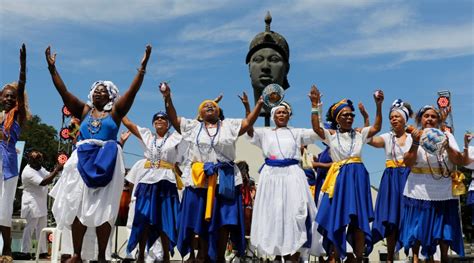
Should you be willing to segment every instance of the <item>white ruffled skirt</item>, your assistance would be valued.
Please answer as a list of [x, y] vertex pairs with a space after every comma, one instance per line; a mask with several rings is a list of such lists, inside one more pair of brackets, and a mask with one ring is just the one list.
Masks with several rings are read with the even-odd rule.
[[[90, 188], [86, 186], [77, 168], [78, 160], [77, 152], [75, 150], [65, 165], [61, 177], [49, 194], [55, 199], [52, 210], [59, 230], [65, 227], [70, 228], [76, 216], [84, 226], [91, 227], [96, 227], [108, 222], [113, 227], [118, 213], [121, 195], [123, 190], [125, 169], [124, 167], [122, 150], [118, 144], [118, 149], [113, 178], [106, 187]], [[79, 143], [94, 143], [102, 146], [106, 141], [90, 140], [86, 140]]]
[[[297, 165], [285, 167], [272, 167], [265, 165], [261, 172], [254, 205], [253, 212], [251, 234], [250, 238], [252, 245], [256, 247], [260, 255], [290, 255], [300, 252], [304, 253], [308, 252], [313, 255], [321, 255], [323, 252], [322, 245], [322, 238], [317, 231], [317, 225], [315, 220], [317, 211], [313, 198], [310, 192], [306, 177], [303, 170]], [[305, 248], [308, 241], [311, 242], [311, 247]]]

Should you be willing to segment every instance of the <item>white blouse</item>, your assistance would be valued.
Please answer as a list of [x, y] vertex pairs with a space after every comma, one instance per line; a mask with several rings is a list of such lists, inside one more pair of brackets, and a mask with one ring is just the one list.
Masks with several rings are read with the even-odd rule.
[[[193, 119], [188, 119], [181, 117], [180, 124], [180, 129], [184, 140], [189, 144], [188, 155], [189, 166], [194, 162], [201, 162], [234, 161], [236, 157], [236, 143], [242, 123], [242, 119], [225, 119], [219, 122], [219, 130], [215, 127], [211, 128], [206, 128], [203, 122]], [[191, 169], [188, 167], [184, 169], [182, 178], [186, 186], [194, 186], [191, 176]], [[235, 184], [236, 186], [242, 184], [242, 179], [240, 171], [236, 165], [234, 165]]]
[[[443, 176], [436, 174], [418, 174], [411, 172], [408, 177], [404, 190], [404, 195], [410, 198], [421, 200], [436, 201], [454, 199], [458, 198], [452, 195], [452, 180], [448, 173]], [[424, 168], [428, 168], [430, 167], [438, 169], [440, 165], [436, 155], [429, 154], [420, 146], [418, 148], [416, 162], [414, 167]], [[441, 165], [445, 171], [447, 167], [451, 172], [454, 166], [448, 158], [446, 151], [442, 155]], [[459, 152], [459, 148], [453, 135], [449, 133], [445, 133], [449, 140], [449, 147]]]
[[[168, 133], [168, 135], [162, 138], [158, 138], [150, 129], [137, 126], [139, 132], [143, 142], [141, 144], [144, 150], [144, 155], [147, 160], [155, 161], [162, 160], [172, 164], [183, 162], [187, 151], [187, 143], [182, 141], [182, 136], [176, 132]], [[143, 168], [139, 179], [139, 183], [153, 184], [162, 180], [166, 180], [176, 184], [175, 173], [170, 169]]]
[[385, 148], [386, 160], [403, 160], [404, 154], [404, 153], [408, 152], [410, 148], [412, 143], [412, 139], [411, 134], [407, 134], [406, 140], [405, 141], [403, 145], [398, 144], [398, 141], [395, 145], [395, 147], [393, 147], [393, 139], [397, 140], [397, 137], [393, 138], [394, 136], [393, 132], [389, 132], [381, 135], [380, 136], [384, 141], [385, 146], [383, 147]]
[[329, 130], [323, 128], [325, 135], [325, 140], [323, 140], [330, 148], [330, 154], [333, 161], [335, 162], [347, 159], [351, 157], [360, 157], [361, 155], [363, 145], [368, 142], [368, 133], [371, 127], [363, 127], [360, 132], [354, 131], [354, 136], [349, 132], [342, 133], [336, 132], [332, 135]]

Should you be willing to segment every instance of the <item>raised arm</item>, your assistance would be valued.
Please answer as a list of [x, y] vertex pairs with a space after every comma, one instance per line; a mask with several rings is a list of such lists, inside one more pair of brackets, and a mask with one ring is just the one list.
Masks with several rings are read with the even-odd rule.
[[81, 120], [83, 115], [84, 109], [86, 105], [85, 103], [76, 97], [68, 91], [66, 86], [60, 76], [56, 68], [55, 64], [56, 58], [56, 54], [51, 55], [51, 49], [49, 45], [46, 49], [45, 53], [49, 71], [51, 75], [53, 82], [64, 103], [69, 110], [73, 115], [75, 117]]
[[324, 130], [320, 125], [320, 117], [319, 106], [321, 102], [321, 96], [320, 92], [315, 85], [312, 85], [310, 92], [309, 97], [311, 101], [312, 108], [311, 115], [311, 121], [313, 129], [319, 137], [323, 140], [325, 140], [325, 137]]
[[26, 81], [26, 49], [25, 44], [22, 44], [22, 46], [20, 50], [20, 70], [18, 83], [18, 87], [17, 91], [18, 95], [17, 99], [18, 103], [18, 118], [20, 126], [24, 126], [23, 125], [26, 119], [26, 115], [25, 96], [24, 94]]
[[59, 172], [63, 170], [63, 165], [57, 164], [56, 165], [51, 173], [44, 178], [40, 184], [41, 186], [45, 186], [52, 183], [54, 179], [59, 173]]
[[470, 163], [474, 161], [469, 155], [469, 144], [472, 139], [473, 136], [472, 133], [468, 132], [466, 132], [464, 136], [464, 141], [463, 158], [463, 165], [466, 166], [470, 164]]
[[365, 107], [362, 102], [359, 102], [358, 105], [359, 110], [364, 120], [364, 127], [366, 127], [370, 126], [370, 122], [368, 113], [365, 108]]
[[[244, 107], [245, 111], [245, 115], [247, 118], [251, 112], [250, 104], [249, 103], [247, 94], [244, 91], [241, 97], [239, 94], [238, 96], [242, 103]], [[253, 125], [247, 130], [247, 134], [251, 137], [253, 137], [253, 131], [254, 133]]]
[[416, 163], [418, 148], [420, 145], [420, 139], [422, 132], [423, 131], [416, 129], [411, 130], [412, 144], [409, 150], [409, 151], [404, 154], [404, 161], [405, 165], [409, 167], [413, 167]]
[[146, 70], [147, 65], [152, 49], [151, 45], [147, 45], [145, 51], [144, 55], [141, 62], [141, 66], [137, 73], [128, 90], [117, 100], [111, 113], [114, 119], [118, 124], [124, 116], [126, 116], [132, 105], [136, 95], [142, 84]]
[[375, 118], [374, 125], [370, 127], [368, 134], [368, 138], [370, 138], [376, 134], [381, 130], [382, 122], [382, 110], [381, 110], [384, 97], [383, 91], [379, 90], [374, 94], [374, 98], [376, 105], [376, 114]]
[[176, 110], [173, 104], [171, 97], [171, 93], [170, 88], [166, 83], [162, 83], [162, 84], [160, 88], [160, 92], [162, 93], [165, 105], [166, 111], [166, 112], [171, 123], [177, 132], [181, 134], [180, 127], [180, 119], [177, 115]]
[[138, 130], [137, 125], [130, 120], [127, 116], [126, 116], [122, 118], [122, 122], [129, 131], [139, 139], [142, 140], [141, 136]]
[[245, 133], [251, 128], [253, 128], [253, 125], [257, 119], [261, 110], [263, 106], [263, 99], [264, 98], [260, 97], [255, 106], [253, 110], [247, 115], [245, 119], [242, 120], [241, 128], [240, 128], [239, 132], [239, 136], [240, 136]]

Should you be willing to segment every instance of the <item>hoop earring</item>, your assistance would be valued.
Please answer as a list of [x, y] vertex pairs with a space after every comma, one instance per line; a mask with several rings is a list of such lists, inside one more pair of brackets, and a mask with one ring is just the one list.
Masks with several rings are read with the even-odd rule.
[[339, 123], [336, 125], [336, 127], [339, 131], [341, 127]]

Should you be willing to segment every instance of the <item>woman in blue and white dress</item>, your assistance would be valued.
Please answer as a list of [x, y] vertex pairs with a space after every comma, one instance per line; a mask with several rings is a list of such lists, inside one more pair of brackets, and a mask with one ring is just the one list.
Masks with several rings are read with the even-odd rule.
[[346, 258], [346, 241], [350, 244], [354, 251], [357, 261], [362, 262], [364, 250], [369, 254], [372, 249], [372, 238], [370, 223], [374, 218], [369, 175], [362, 161], [361, 156], [363, 144], [367, 143], [381, 129], [382, 119], [381, 108], [384, 97], [382, 90], [373, 95], [376, 105], [376, 113], [374, 125], [362, 128], [353, 128], [354, 116], [354, 106], [350, 100], [344, 99], [332, 105], [329, 109], [327, 115], [327, 119], [333, 126], [329, 129], [321, 127], [318, 106], [321, 102], [321, 94], [317, 88], [313, 85], [309, 96], [312, 103], [312, 121], [313, 129], [330, 148], [330, 154], [333, 162], [322, 187], [321, 191], [325, 193], [318, 209], [316, 221], [319, 225], [317, 230], [324, 236], [323, 245], [328, 254], [336, 253], [335, 257]]
[[428, 259], [436, 253], [436, 246], [440, 246], [442, 263], [448, 261], [447, 254], [449, 246], [459, 255], [464, 256], [464, 251], [459, 212], [459, 198], [453, 195], [451, 172], [455, 165], [463, 165], [463, 157], [452, 133], [445, 133], [447, 141], [441, 154], [431, 154], [420, 146], [420, 139], [424, 129], [429, 128], [439, 129], [442, 122], [442, 117], [439, 111], [432, 106], [427, 105], [420, 109], [416, 116], [416, 122], [422, 128], [411, 131], [412, 143], [410, 149], [404, 156], [404, 162], [411, 170], [404, 189], [404, 195], [400, 237], [406, 252], [412, 247], [414, 262], [418, 262], [419, 249], [421, 244], [421, 254]]
[[375, 209], [375, 218], [372, 227], [372, 236], [374, 244], [385, 238], [387, 239], [387, 262], [393, 262], [395, 249], [401, 249], [401, 243], [398, 238], [401, 217], [400, 217], [403, 205], [403, 190], [410, 170], [403, 162], [403, 156], [409, 149], [411, 145], [411, 135], [405, 132], [406, 125], [413, 112], [409, 104], [397, 98], [392, 105], [390, 110], [389, 117], [391, 127], [391, 131], [378, 136], [373, 137], [369, 144], [377, 148], [384, 148], [386, 157], [386, 167], [381, 180], [378, 192]]
[[106, 260], [105, 253], [111, 230], [118, 213], [120, 197], [122, 191], [125, 173], [121, 148], [117, 143], [117, 135], [122, 118], [127, 114], [142, 83], [151, 51], [151, 46], [147, 46], [139, 69], [130, 87], [123, 96], [119, 97], [117, 88], [111, 81], [96, 81], [91, 87], [87, 103], [83, 102], [68, 91], [55, 67], [56, 55], [50, 55], [50, 46], [46, 49], [45, 54], [52, 80], [64, 103], [74, 116], [81, 120], [80, 133], [76, 149], [64, 166], [63, 174], [53, 189], [51, 194], [55, 199], [52, 209], [59, 229], [71, 228], [72, 232], [74, 253], [68, 262], [81, 262], [81, 252], [84, 235], [88, 227], [96, 228], [99, 252], [97, 257], [99, 261]]
[[242, 182], [242, 177], [238, 168], [234, 161], [236, 154], [235, 149], [237, 138], [248, 130], [256, 120], [263, 104], [263, 99], [259, 100], [254, 109], [245, 119], [220, 118], [221, 109], [214, 100], [206, 100], [199, 105], [198, 112], [199, 120], [178, 117], [171, 98], [170, 88], [166, 86], [162, 91], [168, 116], [176, 131], [182, 135], [184, 140], [189, 143], [189, 152], [188, 158], [191, 163], [191, 167], [183, 169], [183, 180], [186, 187], [181, 204], [179, 226], [178, 249], [183, 257], [191, 251], [191, 242], [195, 235], [199, 236], [199, 247], [197, 261], [216, 260], [223, 263], [226, 246], [230, 238], [237, 248], [239, 255], [243, 256], [245, 251], [244, 218], [240, 186]]
[[466, 203], [471, 210], [471, 224], [474, 225], [474, 180], [472, 179], [474, 174], [474, 146], [469, 146], [470, 141], [472, 140], [473, 134], [471, 133], [466, 133], [464, 137], [464, 148], [463, 150], [464, 164], [466, 168], [471, 170], [471, 181], [468, 188], [468, 191]]
[[21, 129], [27, 118], [28, 112], [27, 110], [25, 89], [26, 79], [26, 46], [23, 44], [20, 50], [20, 71], [18, 83], [7, 83], [1, 90], [1, 102], [3, 110], [0, 114], [0, 212], [0, 233], [3, 239], [3, 248], [1, 260], [11, 261], [11, 223], [13, 211], [13, 206], [18, 179], [18, 160], [16, 147], [15, 147], [20, 135]]
[[169, 131], [170, 125], [167, 114], [161, 111], [153, 115], [152, 122], [155, 132], [147, 128], [138, 126], [125, 117], [122, 121], [129, 131], [139, 139], [144, 149], [145, 159], [140, 160], [135, 166], [134, 174], [137, 178], [131, 183], [135, 184], [134, 195], [136, 199], [132, 231], [128, 242], [127, 253], [131, 252], [139, 243], [139, 252], [138, 261], [143, 261], [145, 257], [145, 247], [150, 249], [159, 237], [163, 248], [163, 260], [168, 261], [177, 243], [178, 231], [178, 221], [179, 202], [178, 189], [182, 189], [182, 183], [176, 167], [177, 163], [182, 162], [187, 149], [186, 144], [179, 133]]
[[253, 211], [250, 240], [261, 255], [269, 255], [281, 257], [297, 263], [301, 252], [308, 252], [314, 255], [321, 255], [321, 246], [315, 220], [317, 211], [304, 171], [299, 164], [301, 160], [301, 146], [313, 143], [319, 136], [311, 129], [292, 128], [287, 126], [291, 115], [291, 109], [288, 103], [282, 104], [271, 109], [271, 119], [275, 122], [276, 128], [255, 128], [247, 133], [251, 143], [261, 148], [266, 161], [260, 171], [260, 176]]

